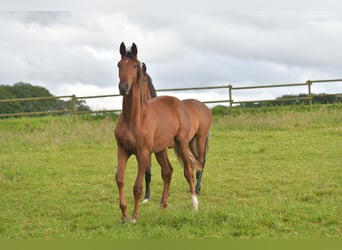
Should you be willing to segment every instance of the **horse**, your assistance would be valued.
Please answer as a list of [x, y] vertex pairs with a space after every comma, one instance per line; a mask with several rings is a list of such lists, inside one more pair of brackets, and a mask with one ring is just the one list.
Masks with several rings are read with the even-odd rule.
[[[193, 209], [197, 211], [199, 203], [195, 192], [193, 171], [202, 168], [189, 147], [189, 142], [193, 139], [189, 137], [192, 122], [185, 106], [178, 98], [170, 96], [161, 96], [153, 98], [149, 100], [144, 96], [142, 89], [146, 80], [143, 73], [141, 64], [137, 57], [137, 47], [135, 43], [132, 44], [130, 51], [127, 51], [125, 44], [122, 42], [120, 46], [120, 52], [121, 58], [118, 63], [119, 75], [119, 91], [122, 96], [122, 111], [120, 115], [114, 132], [117, 145], [117, 167], [115, 177], [118, 188], [119, 196], [119, 206], [121, 210], [123, 222], [131, 221], [134, 222], [139, 218], [139, 205], [143, 190], [142, 183], [145, 171], [147, 166], [151, 161], [151, 154], [154, 153], [158, 162], [161, 167], [161, 173], [163, 181], [163, 187], [162, 196], [160, 204], [161, 208], [166, 208], [168, 203], [168, 198], [173, 169], [168, 158], [167, 150], [170, 145], [174, 145], [175, 151], [178, 158], [183, 165], [184, 175], [189, 185]], [[124, 184], [125, 170], [128, 160], [131, 155], [135, 155], [138, 165], [138, 171], [133, 188], [134, 202], [134, 212], [133, 210], [132, 220], [127, 211], [127, 204], [124, 193]]]
[[[206, 157], [208, 149], [209, 132], [212, 121], [212, 115], [210, 109], [203, 103], [195, 99], [186, 99], [182, 101], [185, 105], [191, 118], [192, 124], [192, 128], [190, 131], [190, 137], [193, 138], [190, 143], [190, 148], [193, 154], [200, 163], [202, 170], [196, 170], [196, 181], [195, 192], [200, 195], [202, 176], [206, 160]], [[145, 75], [145, 86], [144, 88], [145, 94], [144, 94], [147, 99], [153, 98], [157, 96], [156, 91], [152, 82], [152, 78], [150, 76], [147, 72], [147, 68], [145, 63], [142, 63], [142, 68]], [[151, 163], [147, 167], [145, 174], [145, 183], [146, 187], [145, 192], [143, 203], [149, 202], [150, 194], [151, 172]]]

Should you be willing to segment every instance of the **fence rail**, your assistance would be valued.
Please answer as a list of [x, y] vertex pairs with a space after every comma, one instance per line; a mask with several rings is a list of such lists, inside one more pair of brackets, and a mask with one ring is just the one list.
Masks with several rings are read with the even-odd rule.
[[[313, 96], [311, 88], [313, 84], [322, 83], [342, 82], [342, 79], [329, 79], [327, 80], [309, 80], [304, 83], [295, 83], [281, 84], [267, 85], [249, 86], [235, 87], [231, 84], [227, 85], [203, 87], [177, 88], [157, 89], [156, 92], [194, 91], [220, 89], [227, 89], [227, 99], [203, 101], [205, 104], [228, 103], [231, 112], [234, 104], [263, 103], [280, 102], [285, 102], [297, 100], [309, 100], [309, 110], [311, 110]], [[71, 105], [70, 109], [64, 110], [57, 110], [34, 112], [24, 112], [8, 114], [0, 114], [0, 117], [26, 116], [35, 115], [57, 114], [64, 113], [74, 114], [95, 113], [116, 112], [120, 112], [121, 109], [78, 111], [76, 105], [78, 100], [113, 97], [120, 97], [120, 94], [108, 94], [110, 95], [87, 96], [76, 97], [75, 95], [54, 96], [44, 97], [21, 98], [5, 99], [0, 99], [0, 103], [16, 102], [36, 101], [54, 99], [62, 99], [69, 98], [71, 101]], [[268, 88], [295, 87], [300, 87], [302, 86], [307, 86], [307, 92], [306, 96], [290, 98], [259, 100], [252, 100], [234, 101], [233, 96], [233, 90], [246, 90]], [[328, 96], [342, 96], [342, 93], [337, 93], [335, 94], [322, 94]]]

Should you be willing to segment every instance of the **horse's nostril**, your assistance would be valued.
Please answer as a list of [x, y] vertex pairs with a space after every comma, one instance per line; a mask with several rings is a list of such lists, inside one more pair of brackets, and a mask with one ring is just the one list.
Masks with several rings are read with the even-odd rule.
[[129, 90], [129, 84], [127, 83], [120, 83], [119, 86], [119, 90], [121, 95], [125, 95], [128, 94]]

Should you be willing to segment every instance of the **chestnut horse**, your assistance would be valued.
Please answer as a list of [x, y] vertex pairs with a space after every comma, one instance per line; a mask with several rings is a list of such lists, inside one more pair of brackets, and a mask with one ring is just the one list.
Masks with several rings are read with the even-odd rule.
[[[182, 101], [185, 105], [191, 118], [192, 124], [191, 123], [190, 137], [192, 139], [189, 145], [192, 152], [201, 165], [202, 170], [196, 170], [196, 181], [195, 191], [198, 195], [201, 189], [201, 185], [202, 175], [204, 168], [206, 160], [206, 156], [208, 149], [209, 132], [212, 121], [212, 115], [210, 109], [203, 103], [195, 99], [186, 99]], [[146, 98], [149, 99], [157, 96], [151, 78], [147, 71], [146, 65], [143, 62], [142, 67], [145, 77], [145, 87], [144, 89]], [[150, 195], [151, 169], [151, 163], [147, 167], [145, 174], [145, 182], [146, 186], [144, 199], [142, 203], [148, 202]]]
[[121, 43], [120, 48], [121, 59], [118, 63], [119, 73], [119, 89], [120, 93], [123, 97], [122, 104], [122, 110], [115, 129], [115, 136], [117, 143], [117, 153], [118, 163], [116, 173], [116, 182], [118, 187], [120, 203], [119, 204], [122, 214], [122, 221], [129, 221], [130, 217], [127, 211], [127, 204], [124, 193], [124, 182], [125, 170], [128, 160], [131, 155], [135, 155], [138, 163], [138, 171], [133, 190], [135, 202], [133, 214], [133, 221], [137, 220], [139, 216], [139, 205], [143, 190], [142, 183], [145, 171], [147, 166], [151, 161], [151, 153], [155, 153], [157, 160], [161, 167], [162, 177], [164, 183], [161, 201], [161, 208], [167, 207], [170, 184], [173, 170], [168, 158], [167, 151], [168, 146], [174, 145], [176, 154], [179, 160], [183, 163], [184, 171], [184, 175], [189, 185], [194, 210], [198, 210], [198, 200], [195, 192], [193, 171], [201, 167], [189, 147], [189, 143], [192, 138], [189, 137], [192, 122], [185, 106], [179, 99], [169, 96], [162, 96], [147, 100], [142, 90], [146, 81], [141, 64], [137, 59], [137, 46], [133, 43], [130, 51], [127, 51], [124, 43]]

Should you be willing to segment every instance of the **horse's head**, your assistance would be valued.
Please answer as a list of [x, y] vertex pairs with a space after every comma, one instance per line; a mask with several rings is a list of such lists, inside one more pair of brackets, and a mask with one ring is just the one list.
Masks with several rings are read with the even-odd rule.
[[118, 63], [119, 73], [119, 80], [120, 78], [119, 86], [120, 94], [123, 95], [128, 95], [133, 84], [137, 83], [139, 79], [139, 75], [141, 70], [140, 67], [140, 63], [137, 59], [137, 47], [135, 43], [133, 43], [131, 49], [127, 50], [125, 45], [122, 41], [120, 48], [121, 59]]

